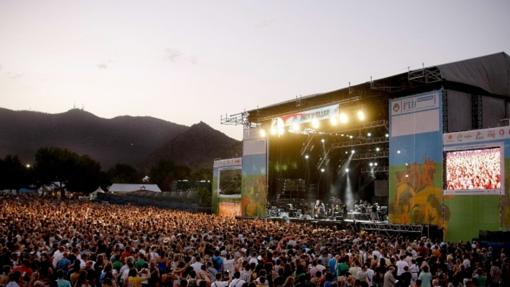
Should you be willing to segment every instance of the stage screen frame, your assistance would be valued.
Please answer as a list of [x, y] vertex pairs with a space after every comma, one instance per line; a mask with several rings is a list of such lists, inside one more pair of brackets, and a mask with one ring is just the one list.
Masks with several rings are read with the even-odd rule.
[[[219, 198], [241, 198], [241, 194], [242, 190], [241, 191], [242, 181], [242, 167], [226, 167], [224, 168], [219, 168], [218, 171], [218, 181], [217, 185], [218, 195]], [[222, 193], [221, 187], [222, 179], [222, 172], [226, 172], [224, 171], [238, 171], [240, 175], [239, 188], [239, 192], [234, 194], [226, 194]]]
[[[444, 166], [443, 167], [443, 180], [444, 184], [443, 189], [444, 195], [500, 195], [504, 194], [505, 182], [505, 168], [504, 164], [505, 158], [504, 143], [497, 142], [495, 143], [489, 143], [477, 145], [463, 145], [451, 146], [443, 149]], [[495, 149], [499, 149], [500, 157], [500, 187], [496, 189], [460, 189], [450, 190], [447, 188], [448, 184], [447, 177], [447, 154], [453, 152], [469, 151], [491, 149]]]

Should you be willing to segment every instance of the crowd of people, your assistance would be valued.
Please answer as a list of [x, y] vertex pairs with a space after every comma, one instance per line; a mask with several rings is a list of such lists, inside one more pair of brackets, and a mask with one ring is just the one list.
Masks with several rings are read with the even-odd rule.
[[461, 243], [434, 242], [425, 237], [414, 239], [401, 236], [390, 236], [334, 227], [323, 227], [302, 223], [289, 223], [264, 220], [244, 220], [205, 214], [126, 205], [116, 205], [24, 196], [0, 196], [0, 286], [13, 287], [154, 287], [276, 287], [413, 286], [510, 286], [510, 264], [507, 251], [481, 247], [477, 242]]
[[492, 149], [473, 150], [449, 152], [447, 155], [446, 167], [447, 171], [447, 190], [491, 190], [501, 188], [501, 156], [499, 148], [490, 148]]

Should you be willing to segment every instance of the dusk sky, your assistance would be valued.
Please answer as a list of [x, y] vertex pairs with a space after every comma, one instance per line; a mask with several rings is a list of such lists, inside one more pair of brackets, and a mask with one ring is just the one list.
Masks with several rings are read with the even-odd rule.
[[76, 1], [44, 1], [0, 0], [0, 107], [18, 110], [30, 110], [54, 113], [63, 112], [77, 106], [102, 117], [110, 118], [121, 115], [151, 116], [182, 124], [190, 125], [201, 120], [235, 138], [241, 139], [242, 127], [220, 126], [220, 115], [252, 109], [306, 95], [334, 90], [358, 83], [407, 71], [407, 67], [416, 68], [449, 62], [503, 51], [510, 54], [510, 1], [222, 1], [112, 1], [98, 0]]

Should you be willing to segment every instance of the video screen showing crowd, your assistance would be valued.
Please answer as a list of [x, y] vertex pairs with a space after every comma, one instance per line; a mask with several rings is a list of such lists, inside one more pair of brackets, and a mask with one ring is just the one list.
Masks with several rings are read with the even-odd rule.
[[493, 190], [501, 188], [501, 148], [498, 147], [494, 148], [478, 149], [472, 150], [452, 151], [446, 153], [446, 176], [447, 190]]

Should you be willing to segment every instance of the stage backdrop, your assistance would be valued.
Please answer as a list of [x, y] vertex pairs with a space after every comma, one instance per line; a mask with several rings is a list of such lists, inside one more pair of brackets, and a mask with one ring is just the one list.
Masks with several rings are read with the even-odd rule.
[[443, 203], [443, 177], [442, 110], [442, 90], [438, 90], [407, 97], [392, 99], [389, 106], [390, 122], [390, 131], [389, 146], [390, 150], [389, 167], [389, 222], [399, 224], [432, 224], [447, 229], [447, 222], [448, 212]]
[[432, 224], [443, 228], [445, 239], [449, 241], [471, 240], [478, 237], [481, 230], [495, 231], [510, 229], [510, 195], [509, 191], [510, 175], [505, 168], [510, 162], [510, 128], [506, 127], [442, 134], [442, 102], [443, 92], [439, 90], [402, 98], [390, 100], [390, 119], [389, 199], [389, 219], [391, 223], [406, 224]]
[[212, 202], [212, 212], [221, 216], [241, 216], [241, 182], [242, 160], [241, 158], [232, 158], [230, 159], [215, 160], [213, 166]]
[[242, 179], [242, 185], [241, 208], [243, 216], [265, 216], [267, 212], [267, 138], [260, 136], [257, 128], [246, 128], [245, 127], [243, 137]]
[[[478, 237], [480, 230], [498, 231], [499, 230], [510, 230], [510, 195], [509, 190], [510, 174], [505, 167], [510, 163], [510, 127], [504, 127], [443, 134], [444, 148], [446, 160], [445, 165], [447, 169], [445, 176], [444, 202], [449, 211], [448, 228], [446, 238], [451, 241], [469, 240]], [[449, 160], [454, 160], [450, 164]], [[450, 165], [451, 170], [447, 170]]]

